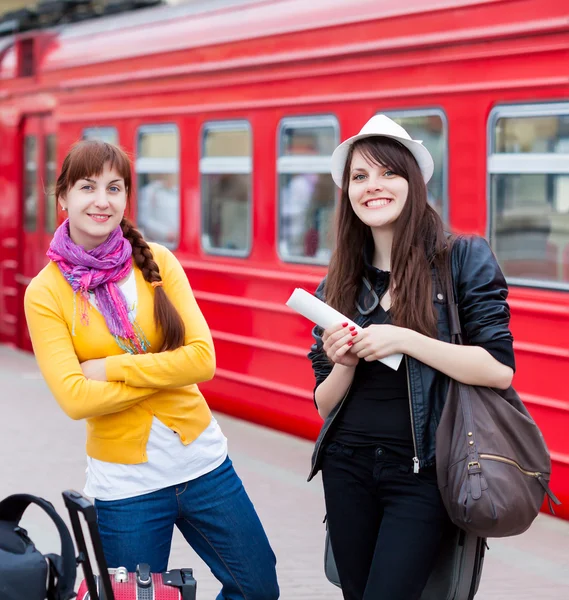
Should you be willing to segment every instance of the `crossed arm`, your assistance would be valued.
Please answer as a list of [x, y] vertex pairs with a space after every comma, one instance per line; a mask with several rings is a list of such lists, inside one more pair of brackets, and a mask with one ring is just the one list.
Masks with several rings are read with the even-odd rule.
[[215, 369], [215, 356], [212, 339], [206, 322], [196, 302], [182, 267], [174, 256], [164, 248], [160, 249], [166, 253], [161, 270], [165, 290], [182, 317], [186, 329], [184, 345], [176, 350], [138, 355], [122, 354], [87, 361], [80, 364], [75, 351], [68, 325], [63, 317], [57, 300], [50, 290], [34, 288], [32, 283], [26, 294], [25, 306], [29, 329], [38, 365], [52, 393], [64, 411], [73, 419], [89, 418], [122, 411], [152, 396], [160, 389], [180, 387], [212, 379]]

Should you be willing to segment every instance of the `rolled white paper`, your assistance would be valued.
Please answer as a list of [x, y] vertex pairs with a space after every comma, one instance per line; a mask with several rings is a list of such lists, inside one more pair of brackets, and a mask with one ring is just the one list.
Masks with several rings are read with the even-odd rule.
[[[289, 307], [324, 329], [341, 322], [348, 322], [350, 326], [355, 326], [358, 332], [362, 331], [362, 328], [336, 310], [301, 288], [296, 288], [286, 303]], [[378, 360], [384, 364], [395, 370], [399, 368], [403, 355], [398, 353], [386, 357]]]

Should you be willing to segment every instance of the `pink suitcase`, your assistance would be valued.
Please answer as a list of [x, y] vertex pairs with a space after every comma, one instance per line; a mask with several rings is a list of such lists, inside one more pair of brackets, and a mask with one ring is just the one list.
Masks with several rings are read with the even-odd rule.
[[[108, 570], [97, 526], [95, 507], [87, 499], [77, 492], [70, 490], [63, 492], [64, 501], [69, 513], [79, 552], [78, 560], [82, 565], [85, 579], [81, 584], [77, 596], [78, 600], [195, 600], [197, 585], [191, 569], [178, 569], [159, 574], [151, 573], [148, 565], [142, 564], [138, 565], [135, 573], [130, 573], [123, 567]], [[83, 514], [89, 530], [100, 576], [94, 575], [79, 516], [79, 512]]]

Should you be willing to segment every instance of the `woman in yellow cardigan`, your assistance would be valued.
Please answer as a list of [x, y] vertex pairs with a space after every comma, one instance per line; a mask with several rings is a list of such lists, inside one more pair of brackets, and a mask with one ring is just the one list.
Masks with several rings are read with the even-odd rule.
[[47, 384], [63, 410], [73, 419], [86, 419], [88, 466], [85, 493], [94, 498], [106, 558], [110, 567], [126, 566], [132, 572], [138, 563], [148, 563], [155, 573], [167, 570], [174, 524], [223, 585], [217, 600], [275, 600], [279, 595], [275, 567], [276, 560], [257, 515], [227, 454], [227, 442], [197, 385], [214, 377], [215, 359], [212, 337], [181, 266], [171, 251], [157, 244], [149, 244], [124, 216], [131, 190], [131, 164], [125, 153], [116, 146], [99, 141], [83, 141], [74, 146], [65, 159], [56, 187], [56, 199], [69, 218], [56, 230], [47, 255], [52, 260], [33, 280], [26, 291], [25, 311], [36, 358]]

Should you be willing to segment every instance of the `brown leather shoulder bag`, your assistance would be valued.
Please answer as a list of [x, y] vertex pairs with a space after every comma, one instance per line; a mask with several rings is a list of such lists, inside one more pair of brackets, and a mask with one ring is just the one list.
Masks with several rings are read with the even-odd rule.
[[[551, 512], [551, 502], [561, 504], [549, 488], [551, 465], [550, 456], [542, 434], [513, 387], [505, 390], [463, 384], [451, 378], [443, 411], [436, 435], [436, 464], [439, 489], [450, 518], [455, 525], [480, 537], [504, 537], [520, 534], [527, 530], [539, 512], [547, 492]], [[452, 247], [448, 253], [449, 260], [445, 274], [451, 342], [462, 345], [461, 330], [452, 274]]]

